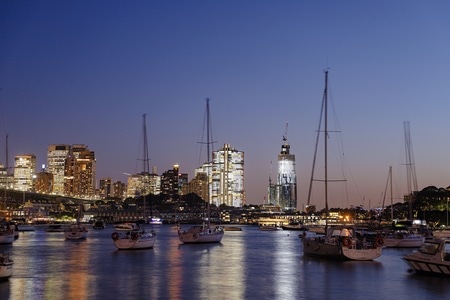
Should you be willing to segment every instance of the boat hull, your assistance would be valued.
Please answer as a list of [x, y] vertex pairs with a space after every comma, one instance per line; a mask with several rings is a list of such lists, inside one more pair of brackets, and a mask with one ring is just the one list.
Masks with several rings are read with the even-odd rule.
[[432, 275], [443, 276], [450, 277], [450, 240], [438, 239], [426, 241], [422, 247], [418, 250], [403, 257], [407, 264], [417, 273]]
[[65, 232], [65, 238], [71, 240], [86, 239], [87, 237], [87, 232]]
[[367, 261], [375, 259], [381, 256], [382, 248], [380, 247], [365, 249], [357, 249], [353, 247], [349, 247], [340, 245], [330, 244], [325, 243], [319, 238], [303, 238], [303, 250], [305, 255], [330, 259], [335, 260], [348, 260]]
[[9, 259], [9, 255], [5, 253], [1, 253], [3, 254], [0, 254], [0, 281], [4, 281], [8, 279], [8, 278], [12, 276], [13, 268], [13, 261]]
[[142, 235], [137, 238], [132, 238], [130, 235], [129, 237], [125, 236], [121, 236], [114, 240], [114, 244], [117, 249], [123, 250], [140, 249], [144, 249], [153, 248], [156, 241], [156, 236], [150, 233], [143, 233]]
[[0, 244], [12, 244], [14, 242], [15, 236], [14, 238], [14, 233], [10, 232], [12, 233], [5, 233], [0, 235]]
[[35, 227], [34, 225], [22, 224], [18, 224], [17, 227], [17, 231], [22, 231], [20, 232], [27, 231], [35, 231]]
[[183, 243], [187, 243], [191, 244], [198, 243], [220, 243], [224, 235], [224, 231], [223, 228], [218, 226], [214, 227], [194, 226], [186, 231], [178, 230], [179, 240]]
[[411, 238], [406, 237], [401, 239], [395, 238], [384, 238], [384, 246], [388, 248], [419, 248], [425, 241], [425, 237], [409, 237]]
[[76, 225], [72, 225], [64, 232], [65, 236], [65, 238], [69, 240], [73, 240], [86, 239], [88, 234], [88, 230], [82, 225], [80, 224]]

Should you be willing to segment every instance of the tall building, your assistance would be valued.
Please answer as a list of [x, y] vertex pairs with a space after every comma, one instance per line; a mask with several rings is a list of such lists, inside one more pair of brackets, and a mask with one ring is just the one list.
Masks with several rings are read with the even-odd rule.
[[194, 177], [188, 184], [183, 186], [182, 191], [183, 195], [186, 195], [190, 193], [194, 193], [206, 201], [208, 198], [208, 189], [207, 191], [208, 181], [207, 175], [206, 168], [207, 170], [206, 164], [202, 167], [200, 167], [194, 170]]
[[179, 169], [179, 165], [175, 164], [172, 169], [165, 172], [161, 175], [161, 194], [165, 195], [166, 196], [168, 200], [174, 200], [178, 198], [179, 194], [179, 175], [180, 177]]
[[295, 168], [295, 155], [290, 154], [290, 146], [287, 142], [286, 136], [283, 136], [283, 142], [281, 151], [278, 157], [278, 170], [276, 186], [275, 185], [276, 193], [276, 205], [280, 206], [283, 210], [292, 210], [297, 209], [297, 182]]
[[53, 179], [53, 174], [50, 173], [45, 170], [45, 167], [43, 167], [40, 172], [36, 174], [36, 177], [34, 181], [34, 189], [36, 193], [46, 194], [50, 194], [52, 193]]
[[6, 187], [8, 189], [12, 189], [14, 186], [14, 179], [13, 174], [9, 174], [9, 173], [6, 167], [2, 164], [0, 164], [0, 188], [3, 189]]
[[88, 149], [87, 146], [80, 144], [76, 144], [71, 147], [65, 165], [64, 195], [69, 196], [83, 198], [92, 198], [95, 196], [96, 182], [96, 167], [95, 152]]
[[99, 180], [99, 189], [100, 189], [99, 193], [101, 198], [104, 199], [109, 198], [111, 195], [112, 186], [112, 182], [110, 177], [106, 177], [108, 178], [103, 178]]
[[15, 156], [14, 177], [14, 189], [21, 191], [32, 191], [33, 187], [33, 182], [36, 171], [36, 156], [33, 154], [28, 154], [22, 155]]
[[245, 204], [244, 181], [244, 152], [232, 148], [229, 144], [225, 144], [224, 147], [213, 153], [212, 183], [211, 190], [211, 202], [217, 206], [224, 204], [228, 206], [241, 207]]
[[58, 195], [64, 195], [65, 168], [66, 160], [70, 152], [71, 146], [67, 145], [59, 144], [55, 144], [48, 147], [47, 156], [47, 172], [52, 173], [53, 177], [52, 193]]
[[117, 181], [113, 183], [112, 188], [112, 194], [114, 198], [117, 198], [122, 199], [125, 197], [126, 193], [126, 184], [120, 181]]
[[127, 186], [127, 191], [126, 196], [132, 198], [150, 194], [157, 195], [161, 194], [161, 177], [153, 173], [142, 172], [137, 174], [131, 175], [128, 177]]

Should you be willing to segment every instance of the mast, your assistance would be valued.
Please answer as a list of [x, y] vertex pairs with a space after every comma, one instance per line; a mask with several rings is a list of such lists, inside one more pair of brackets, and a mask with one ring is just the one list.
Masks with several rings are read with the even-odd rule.
[[[143, 114], [143, 167], [143, 172], [142, 174], [144, 187], [143, 188], [143, 198], [144, 206], [143, 204], [144, 214], [144, 223], [147, 223], [146, 202], [146, 186], [148, 183], [149, 178], [150, 174], [149, 169], [149, 160], [148, 147], [147, 136], [146, 119], [146, 115], [148, 114]], [[150, 207], [151, 212], [151, 216], [153, 215], [152, 210], [152, 204]]]
[[328, 136], [328, 105], [327, 96], [328, 74], [328, 69], [326, 69], [325, 72], [325, 80], [324, 97], [323, 102], [324, 100], [324, 153], [325, 151], [324, 158], [324, 169], [325, 175], [324, 173], [325, 187], [325, 198], [326, 220], [326, 226], [327, 228], [328, 220], [329, 209], [328, 206], [328, 171], [328, 158], [327, 154], [328, 140], [327, 142]]
[[206, 97], [206, 109], [207, 117], [206, 115], [207, 129], [207, 158], [208, 174], [207, 179], [208, 177], [207, 192], [207, 212], [208, 224], [210, 221], [210, 170], [211, 166], [210, 151], [210, 112], [209, 103], [210, 99]]
[[415, 170], [414, 157], [413, 153], [409, 122], [405, 120], [404, 125], [405, 146], [406, 158], [406, 164], [407, 186], [407, 194], [409, 206], [409, 219], [412, 220], [412, 203], [414, 199], [413, 192], [418, 190], [417, 179]]
[[390, 166], [389, 170], [390, 186], [390, 190], [391, 206], [391, 220], [392, 222], [394, 218], [393, 209], [393, 191], [392, 180], [393, 182], [392, 173], [392, 166]]

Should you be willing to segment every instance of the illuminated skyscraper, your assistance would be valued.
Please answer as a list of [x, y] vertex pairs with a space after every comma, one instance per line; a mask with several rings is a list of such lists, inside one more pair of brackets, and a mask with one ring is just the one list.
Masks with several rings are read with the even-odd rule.
[[64, 176], [66, 159], [69, 153], [71, 147], [68, 145], [59, 144], [55, 144], [48, 147], [47, 158], [47, 171], [53, 175], [53, 180], [52, 193], [58, 195], [64, 195]]
[[244, 152], [232, 148], [229, 144], [225, 144], [223, 148], [213, 153], [212, 184], [211, 203], [217, 206], [224, 204], [228, 206], [241, 207], [245, 204], [244, 181]]
[[295, 155], [290, 154], [290, 146], [287, 142], [287, 138], [284, 134], [281, 153], [278, 156], [278, 167], [277, 182], [275, 187], [276, 191], [276, 205], [278, 205], [284, 210], [297, 209], [297, 184], [295, 168]]
[[34, 176], [36, 172], [36, 156], [33, 154], [27, 154], [25, 155], [21, 155], [15, 156], [14, 179], [14, 189], [21, 191], [31, 191], [33, 187], [33, 182]]
[[65, 163], [65, 170], [64, 193], [67, 196], [86, 198], [90, 198], [95, 196], [96, 180], [96, 165], [95, 152], [88, 149], [87, 145], [77, 144], [71, 147], [70, 152]]

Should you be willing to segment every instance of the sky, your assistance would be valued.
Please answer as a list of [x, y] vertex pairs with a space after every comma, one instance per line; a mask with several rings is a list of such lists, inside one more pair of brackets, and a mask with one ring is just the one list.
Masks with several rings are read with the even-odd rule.
[[[37, 1], [3, 0], [0, 4], [0, 162], [4, 163], [7, 133], [10, 166], [16, 154], [36, 154], [38, 166], [46, 162], [47, 147], [52, 144], [85, 144], [96, 154], [98, 179], [106, 177], [126, 182], [127, 174], [142, 172], [143, 143], [142, 115], [146, 114], [150, 163], [161, 174], [179, 163], [181, 172], [193, 177], [193, 170], [206, 160], [200, 157], [206, 97], [210, 98], [215, 151], [227, 143], [245, 154], [245, 188], [247, 204], [265, 203], [269, 178], [276, 179], [276, 162], [285, 134], [296, 159], [299, 210], [306, 204], [324, 86], [324, 70], [329, 69], [329, 97], [342, 147], [337, 156], [345, 161], [345, 184], [330, 184], [329, 206], [334, 207], [361, 205], [366, 209], [382, 205], [390, 165], [393, 169], [393, 198], [396, 203], [407, 190], [405, 147], [405, 122], [409, 123], [414, 165], [419, 190], [429, 186], [446, 187], [450, 185], [450, 116], [450, 3], [446, 1], [385, 0], [375, 1], [269, 1], [263, 0], [231, 1], [71, 1]], [[310, 204], [324, 208], [323, 185], [315, 188]]]

